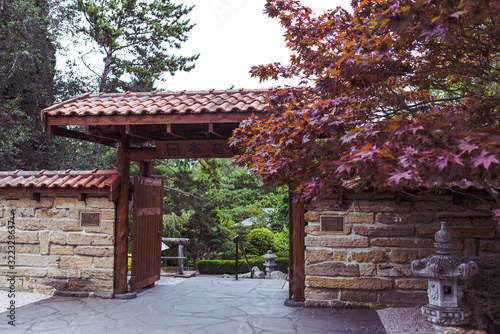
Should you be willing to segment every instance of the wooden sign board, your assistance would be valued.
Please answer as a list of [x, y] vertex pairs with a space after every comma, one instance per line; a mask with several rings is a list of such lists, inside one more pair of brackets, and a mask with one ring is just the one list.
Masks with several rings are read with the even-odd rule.
[[83, 227], [100, 227], [101, 225], [101, 216], [100, 212], [86, 211], [80, 211], [80, 226]]
[[197, 158], [230, 158], [242, 153], [237, 150], [237, 148], [229, 145], [228, 140], [217, 140], [212, 139], [208, 140], [190, 140], [168, 141], [156, 141], [156, 147], [132, 148], [128, 149], [128, 156], [131, 160], [158, 159], [174, 159]]
[[320, 218], [320, 232], [325, 232], [331, 234], [346, 234], [346, 231], [347, 232], [345, 228], [344, 217], [342, 216], [337, 216], [321, 215]]

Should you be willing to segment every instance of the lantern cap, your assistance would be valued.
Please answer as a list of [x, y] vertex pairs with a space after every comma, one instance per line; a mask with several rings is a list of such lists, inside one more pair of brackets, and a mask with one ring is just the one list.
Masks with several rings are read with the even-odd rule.
[[266, 254], [261, 257], [267, 260], [273, 259], [278, 257], [276, 256], [278, 255], [272, 254], [272, 251], [270, 250], [269, 251], [268, 249], [267, 254]]

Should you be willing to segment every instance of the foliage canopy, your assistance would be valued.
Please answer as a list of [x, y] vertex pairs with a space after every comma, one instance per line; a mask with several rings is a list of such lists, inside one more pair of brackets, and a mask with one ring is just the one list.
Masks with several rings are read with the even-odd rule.
[[161, 75], [167, 72], [173, 75], [177, 70], [188, 71], [194, 68], [193, 62], [198, 59], [199, 55], [188, 57], [178, 56], [171, 54], [171, 50], [180, 49], [181, 43], [187, 40], [187, 34], [194, 26], [189, 20], [182, 18], [194, 8], [175, 4], [170, 1], [154, 0], [150, 1], [130, 0], [78, 0], [79, 7], [88, 25], [81, 27], [80, 31], [98, 46], [88, 54], [93, 55], [96, 51], [104, 56], [102, 72], [95, 75], [100, 79], [99, 91], [113, 92], [118, 90], [127, 91], [149, 91], [154, 90], [154, 80], [162, 80]]
[[318, 16], [295, 0], [267, 0], [266, 11], [270, 17], [277, 18], [285, 29], [286, 46], [294, 52], [289, 66], [278, 63], [255, 66], [251, 74], [263, 80], [295, 77], [301, 80], [299, 86], [278, 88], [267, 95], [270, 105], [267, 117], [248, 119], [235, 133], [233, 143], [246, 148], [246, 153], [237, 158], [238, 164], [249, 165], [267, 181], [299, 185], [294, 190], [305, 198], [315, 198], [325, 192], [345, 189], [347, 179], [353, 189], [400, 189], [418, 186], [434, 189], [444, 189], [454, 182], [468, 181], [485, 189], [500, 203], [500, 196], [495, 189], [500, 187], [500, 96], [499, 92], [500, 66], [500, 1], [492, 0], [469, 1], [465, 0], [435, 1], [422, 0], [380, 1], [370, 0], [352, 1], [353, 12], [338, 7]]

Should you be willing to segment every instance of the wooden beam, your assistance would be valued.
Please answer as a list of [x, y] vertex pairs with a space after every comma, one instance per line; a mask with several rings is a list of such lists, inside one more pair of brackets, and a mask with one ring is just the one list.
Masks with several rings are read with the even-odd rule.
[[157, 140], [159, 139], [161, 134], [155, 133], [157, 132], [152, 132], [138, 127], [127, 125], [126, 127], [126, 131], [129, 136], [138, 138], [149, 141]]
[[78, 125], [140, 125], [163, 124], [193, 124], [220, 123], [238, 123], [250, 117], [254, 113], [246, 112], [227, 112], [225, 113], [211, 113], [189, 114], [159, 114], [153, 115], [149, 114], [141, 115], [125, 115], [73, 116], [50, 116], [44, 115], [47, 126]]
[[219, 138], [223, 138], [225, 137], [219, 134], [220, 133], [215, 132], [214, 128], [214, 124], [213, 123], [209, 123], [208, 126], [208, 133], [209, 133]]
[[90, 134], [86, 134], [81, 132], [55, 126], [48, 126], [48, 134], [85, 141], [92, 142], [112, 147], [117, 147], [117, 142], [112, 140], [100, 137]]
[[115, 229], [115, 248], [114, 271], [114, 294], [123, 294], [128, 292], [127, 276], [128, 270], [128, 236], [129, 232], [128, 221], [129, 205], [130, 161], [126, 153], [128, 147], [125, 130], [122, 133], [122, 140], [118, 147], [118, 158], [117, 167], [121, 182], [120, 187], [120, 192], [117, 203]]
[[292, 211], [293, 203], [292, 201], [293, 197], [293, 192], [291, 191], [292, 187], [289, 186], [290, 191], [289, 192], [289, 201], [288, 199], [289, 209], [288, 215], [289, 221], [289, 227], [288, 225], [289, 233], [289, 266], [288, 270], [289, 282], [289, 299], [292, 300], [293, 298], [294, 284], [294, 268], [293, 264], [294, 254], [294, 242], [293, 244], [294, 236], [294, 228], [293, 209]]
[[166, 125], [167, 129], [167, 133], [175, 138], [180, 139], [187, 139], [187, 138], [178, 134], [174, 132], [172, 128], [172, 124], [170, 123]]
[[292, 260], [293, 274], [290, 278], [293, 282], [293, 302], [305, 302], [305, 236], [304, 203], [300, 199], [299, 201], [293, 201], [291, 209], [292, 211], [291, 221], [293, 230], [293, 256]]
[[164, 159], [204, 158], [230, 158], [238, 154], [237, 148], [230, 146], [229, 145], [227, 140], [218, 140], [185, 140], [156, 142], [156, 148], [131, 148], [127, 150], [127, 154], [130, 160], [137, 161], [145, 160]]
[[120, 134], [121, 133], [112, 131], [112, 129], [106, 129], [102, 127], [94, 126], [86, 126], [86, 134], [91, 135], [95, 137], [109, 139], [115, 142], [116, 141], [120, 141]]

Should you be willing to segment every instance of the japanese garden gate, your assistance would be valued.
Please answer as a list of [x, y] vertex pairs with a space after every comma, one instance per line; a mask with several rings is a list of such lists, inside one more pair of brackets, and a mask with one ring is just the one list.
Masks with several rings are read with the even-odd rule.
[[[252, 115], [261, 113], [266, 107], [265, 90], [240, 90], [227, 91], [169, 92], [104, 94], [94, 95], [89, 93], [56, 104], [42, 111], [44, 130], [49, 134], [96, 143], [116, 148], [118, 157], [117, 167], [120, 178], [120, 192], [116, 206], [114, 291], [117, 295], [127, 293], [127, 267], [129, 197], [134, 190], [133, 250], [131, 288], [136, 289], [152, 283], [159, 278], [160, 264], [160, 250], [161, 230], [162, 186], [159, 181], [151, 178], [151, 160], [158, 159], [203, 158], [231, 158], [239, 152], [227, 143], [233, 131], [243, 121]], [[305, 285], [304, 254], [304, 213], [303, 202], [290, 203], [290, 273], [290, 298], [297, 302], [303, 302]], [[140, 165], [140, 177], [136, 177], [133, 186], [130, 181], [130, 161], [138, 161]], [[153, 197], [143, 197], [148, 191], [155, 188]]]

